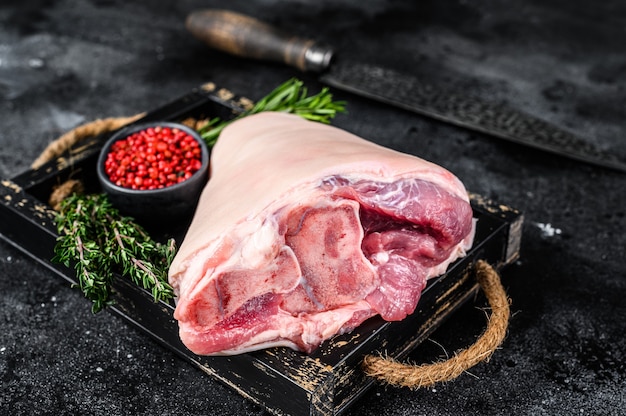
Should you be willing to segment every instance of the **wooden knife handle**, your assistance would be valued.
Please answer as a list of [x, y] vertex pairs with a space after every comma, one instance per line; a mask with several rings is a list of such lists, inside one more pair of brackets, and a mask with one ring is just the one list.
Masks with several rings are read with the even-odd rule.
[[238, 56], [258, 59], [287, 64], [303, 71], [310, 71], [321, 72], [329, 66], [333, 51], [329, 48], [318, 45], [314, 40], [304, 39], [289, 35], [263, 22], [248, 16], [225, 10], [202, 10], [190, 13], [186, 21], [186, 27], [194, 36], [215, 49]]

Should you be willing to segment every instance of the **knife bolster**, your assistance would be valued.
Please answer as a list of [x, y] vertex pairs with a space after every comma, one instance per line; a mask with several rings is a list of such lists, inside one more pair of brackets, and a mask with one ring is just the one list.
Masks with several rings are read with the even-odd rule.
[[331, 48], [317, 44], [312, 44], [309, 48], [305, 50], [305, 71], [320, 72], [324, 71], [330, 66], [333, 56], [333, 51]]
[[202, 10], [189, 15], [186, 22], [187, 29], [196, 37], [213, 48], [238, 56], [283, 63], [304, 71], [319, 71], [329, 64], [332, 53], [330, 49], [317, 46], [313, 40], [299, 38], [285, 33], [269, 25], [251, 17], [225, 10]]

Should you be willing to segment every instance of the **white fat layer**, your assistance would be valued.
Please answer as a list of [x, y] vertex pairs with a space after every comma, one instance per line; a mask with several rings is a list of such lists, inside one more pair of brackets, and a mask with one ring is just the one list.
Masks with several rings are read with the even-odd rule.
[[372, 257], [373, 263], [377, 265], [379, 267], [385, 265], [389, 260], [389, 252], [385, 251], [381, 251], [374, 253]]
[[278, 255], [281, 244], [278, 243], [283, 239], [278, 232], [278, 225], [274, 216], [269, 216], [260, 227], [250, 233], [248, 237], [243, 240], [239, 250], [239, 255], [236, 259], [238, 266], [244, 269], [257, 269], [268, 263]]
[[208, 355], [215, 356], [228, 356], [241, 354], [256, 351], [263, 349], [278, 347], [284, 347], [289, 348], [296, 351], [300, 351], [299, 350], [298, 346], [294, 343], [288, 340], [277, 340], [273, 341], [269, 341], [260, 345], [259, 344], [251, 345], [246, 344], [246, 345], [239, 347], [235, 349], [226, 350], [216, 353], [210, 354]]

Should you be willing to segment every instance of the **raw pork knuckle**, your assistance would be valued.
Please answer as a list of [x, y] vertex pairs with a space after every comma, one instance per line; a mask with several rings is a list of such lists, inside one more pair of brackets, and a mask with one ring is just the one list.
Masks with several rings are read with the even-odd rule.
[[281, 113], [260, 113], [234, 122], [223, 131], [211, 155], [211, 177], [204, 190], [191, 224], [169, 271], [170, 282], [176, 290], [177, 302], [174, 318], [178, 320], [181, 340], [190, 350], [199, 355], [234, 354], [275, 346], [285, 346], [308, 353], [332, 336], [350, 331], [368, 318], [378, 314], [387, 321], [401, 320], [413, 312], [428, 278], [443, 274], [450, 263], [464, 254], [472, 244], [474, 223], [467, 193], [461, 182], [444, 168], [416, 157], [382, 147], [337, 128]]

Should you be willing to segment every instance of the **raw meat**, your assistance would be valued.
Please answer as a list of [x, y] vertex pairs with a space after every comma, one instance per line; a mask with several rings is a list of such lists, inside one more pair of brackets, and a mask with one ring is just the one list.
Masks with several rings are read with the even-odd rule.
[[175, 316], [179, 323], [181, 341], [198, 355], [233, 354], [274, 346], [285, 346], [309, 353], [331, 336], [351, 330], [370, 317], [379, 314], [386, 320], [400, 320], [413, 312], [428, 278], [442, 274], [450, 263], [465, 253], [472, 243], [474, 224], [467, 194], [461, 182], [447, 170], [418, 158], [382, 147], [339, 129], [281, 113], [261, 113], [235, 122], [224, 130], [212, 152], [211, 177], [202, 195], [192, 222], [169, 272], [170, 280], [178, 295]]

